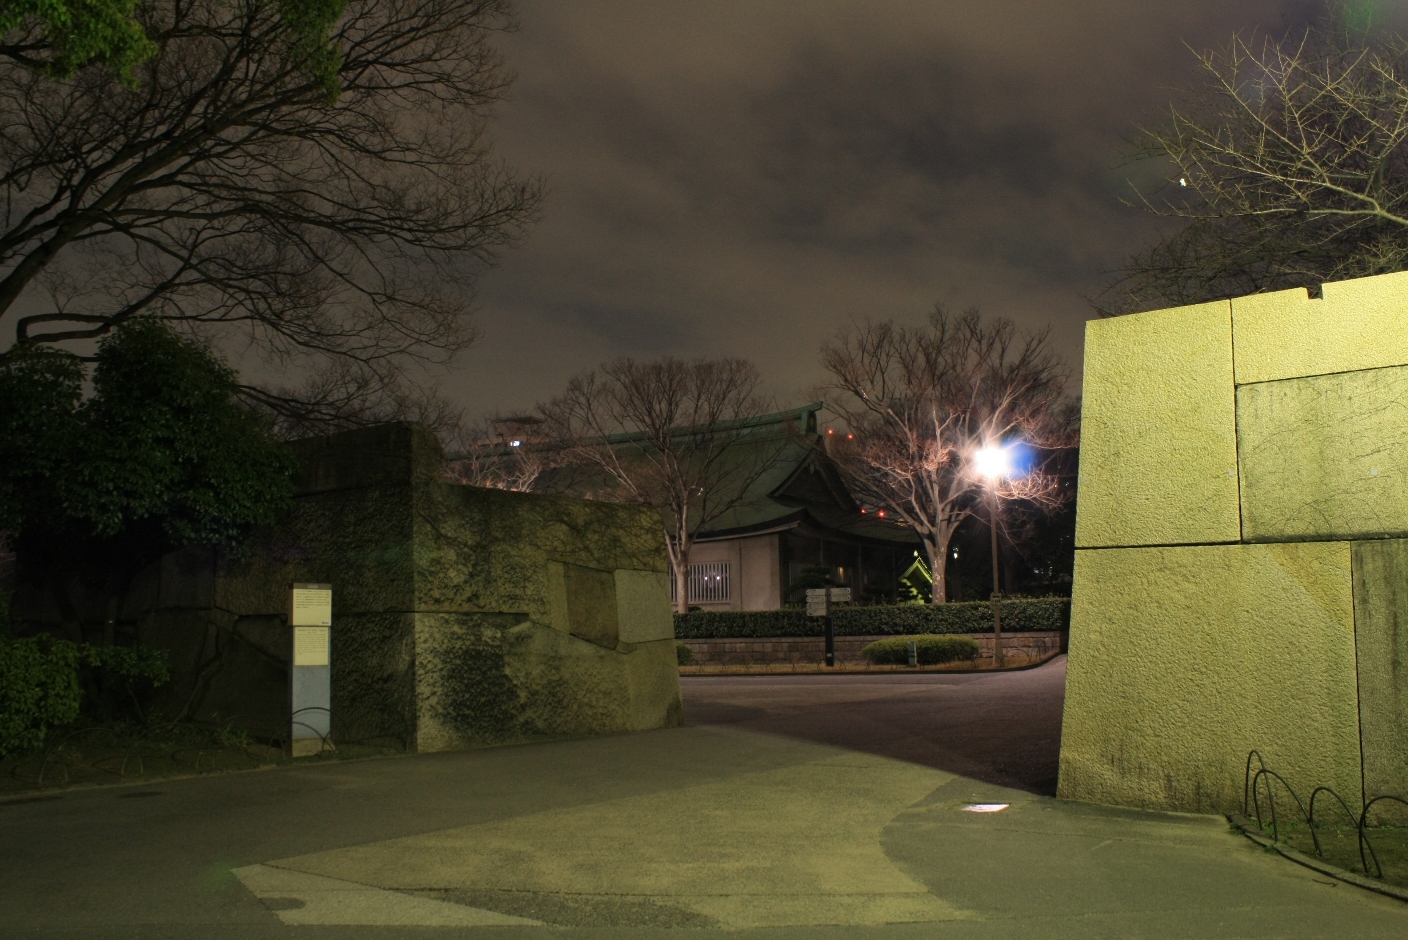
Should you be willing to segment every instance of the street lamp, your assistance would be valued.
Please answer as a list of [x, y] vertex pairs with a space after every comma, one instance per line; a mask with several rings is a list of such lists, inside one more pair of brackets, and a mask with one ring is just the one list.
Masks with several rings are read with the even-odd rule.
[[999, 576], [999, 552], [997, 528], [997, 486], [1002, 479], [1012, 475], [1011, 447], [1002, 447], [986, 445], [974, 454], [974, 463], [977, 473], [985, 479], [990, 520], [993, 586], [991, 598], [993, 617], [993, 659], [995, 667], [1001, 667], [1006, 663], [1002, 648], [1000, 603], [1001, 599]]

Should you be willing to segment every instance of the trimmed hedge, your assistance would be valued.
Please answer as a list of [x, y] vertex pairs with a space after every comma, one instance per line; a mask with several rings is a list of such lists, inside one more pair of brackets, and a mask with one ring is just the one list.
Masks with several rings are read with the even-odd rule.
[[[841, 606], [833, 609], [834, 633], [841, 636], [986, 633], [992, 629], [992, 609], [990, 601], [939, 604], [914, 604], [859, 606]], [[685, 639], [819, 636], [824, 634], [824, 621], [820, 618], [809, 618], [801, 608], [767, 611], [696, 611], [674, 615], [675, 637]], [[1063, 631], [1069, 628], [1070, 598], [1016, 598], [1002, 601], [1001, 614], [1004, 633]]]
[[973, 661], [978, 658], [980, 651], [979, 644], [968, 636], [946, 635], [921, 635], [888, 638], [868, 644], [862, 651], [862, 655], [872, 664], [908, 665], [908, 646], [911, 641], [915, 643], [917, 665], [934, 665], [962, 660]]

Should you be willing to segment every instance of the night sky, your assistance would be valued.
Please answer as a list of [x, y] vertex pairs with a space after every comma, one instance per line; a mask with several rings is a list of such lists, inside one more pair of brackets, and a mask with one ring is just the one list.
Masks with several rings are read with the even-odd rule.
[[[841, 325], [864, 316], [920, 323], [935, 303], [1005, 316], [1032, 327], [1051, 326], [1056, 347], [1079, 377], [1083, 322], [1094, 316], [1089, 301], [1126, 253], [1156, 236], [1160, 221], [1122, 204], [1133, 169], [1119, 165], [1123, 140], [1197, 80], [1193, 50], [1225, 45], [1235, 32], [1301, 30], [1323, 7], [1308, 0], [1137, 2], [1126, 0], [989, 0], [985, 2], [647, 2], [524, 0], [517, 32], [503, 38], [502, 50], [517, 79], [492, 128], [498, 152], [519, 170], [544, 176], [549, 190], [542, 219], [480, 284], [481, 340], [453, 366], [444, 386], [472, 417], [521, 411], [558, 392], [572, 373], [617, 356], [742, 356], [755, 361], [782, 405], [801, 403], [818, 380], [817, 346]], [[1407, 2], [1386, 11], [1403, 21]]]

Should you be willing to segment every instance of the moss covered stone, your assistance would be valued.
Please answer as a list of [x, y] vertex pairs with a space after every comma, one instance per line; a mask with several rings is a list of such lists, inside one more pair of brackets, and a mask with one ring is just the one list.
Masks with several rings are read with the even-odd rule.
[[664, 545], [658, 515], [644, 508], [439, 483], [441, 450], [432, 433], [417, 425], [395, 424], [296, 442], [301, 465], [298, 496], [284, 522], [256, 538], [241, 558], [219, 564], [206, 598], [190, 607], [159, 603], [139, 624], [144, 643], [172, 650], [174, 678], [168, 707], [272, 737], [287, 733], [288, 596], [295, 581], [332, 584], [332, 727], [334, 741], [378, 740], [426, 750], [522, 741], [544, 736], [621, 732], [679, 725], [681, 712]]

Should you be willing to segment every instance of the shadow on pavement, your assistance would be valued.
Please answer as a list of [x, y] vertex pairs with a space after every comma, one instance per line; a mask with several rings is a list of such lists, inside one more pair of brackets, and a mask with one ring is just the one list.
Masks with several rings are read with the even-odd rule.
[[687, 725], [724, 726], [785, 736], [901, 760], [1040, 795], [1055, 795], [1067, 658], [1061, 656], [1038, 668], [1008, 673], [820, 676], [730, 676], [681, 678]]

